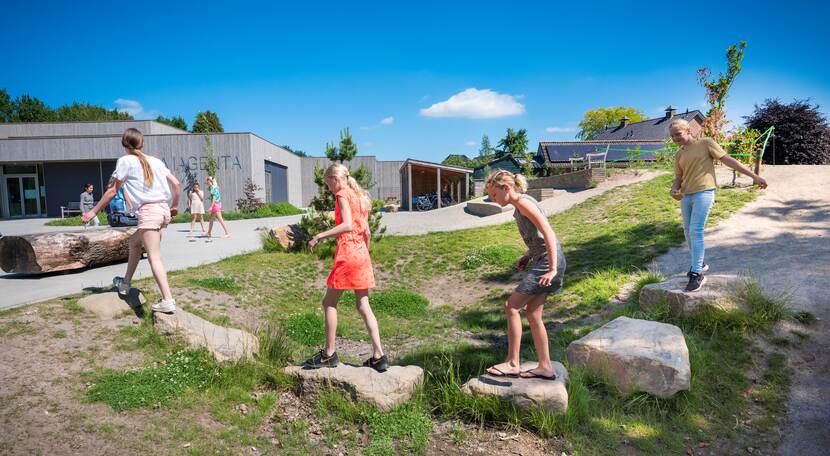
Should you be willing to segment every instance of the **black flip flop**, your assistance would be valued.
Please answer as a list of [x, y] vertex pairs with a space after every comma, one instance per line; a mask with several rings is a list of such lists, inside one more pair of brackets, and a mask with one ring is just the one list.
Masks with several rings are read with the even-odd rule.
[[552, 380], [556, 380], [558, 378], [557, 377], [555, 373], [551, 376], [547, 376], [538, 374], [534, 372], [533, 373], [533, 369], [529, 370], [520, 372], [523, 374], [531, 374], [527, 376], [521, 375], [519, 375], [519, 378], [534, 379]]
[[[519, 378], [519, 374], [517, 373], [507, 373], [498, 368], [494, 366], [486, 370], [486, 374], [495, 377]], [[489, 371], [492, 370], [498, 372], [498, 374], [493, 373]]]

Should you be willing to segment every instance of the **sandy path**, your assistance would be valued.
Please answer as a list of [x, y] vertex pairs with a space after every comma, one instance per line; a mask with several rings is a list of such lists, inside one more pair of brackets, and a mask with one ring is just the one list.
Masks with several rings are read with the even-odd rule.
[[[795, 372], [788, 406], [786, 427], [782, 431], [784, 440], [778, 452], [783, 455], [826, 455], [830, 444], [830, 330], [830, 203], [830, 166], [779, 166], [765, 168], [764, 175], [770, 185], [758, 198], [729, 219], [706, 231], [707, 261], [711, 266], [711, 273], [750, 273], [759, 278], [767, 292], [792, 291], [794, 308], [809, 311], [822, 320], [810, 327], [810, 339], [798, 349], [792, 352], [788, 362]], [[688, 249], [684, 246], [672, 250], [657, 260], [656, 265], [665, 275], [688, 271], [689, 263]]]

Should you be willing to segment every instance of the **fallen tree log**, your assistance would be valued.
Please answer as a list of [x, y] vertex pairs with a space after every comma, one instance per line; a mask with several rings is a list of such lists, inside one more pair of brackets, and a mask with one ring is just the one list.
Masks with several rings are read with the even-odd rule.
[[128, 240], [137, 228], [110, 228], [78, 231], [44, 233], [20, 236], [5, 236], [0, 239], [0, 268], [9, 273], [36, 274], [77, 269], [127, 260], [129, 250]]

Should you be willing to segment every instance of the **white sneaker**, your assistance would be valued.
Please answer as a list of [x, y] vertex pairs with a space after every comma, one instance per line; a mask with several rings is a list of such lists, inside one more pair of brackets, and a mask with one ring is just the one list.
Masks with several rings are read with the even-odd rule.
[[124, 296], [128, 295], [131, 288], [130, 283], [124, 281], [123, 277], [117, 277], [119, 276], [113, 278], [113, 284], [117, 289], [119, 295], [124, 295]]
[[175, 303], [175, 299], [165, 300], [163, 299], [158, 302], [152, 305], [151, 308], [153, 312], [174, 313], [176, 309]]
[[709, 270], [709, 265], [704, 262], [702, 265], [701, 270], [702, 273], [708, 272]]

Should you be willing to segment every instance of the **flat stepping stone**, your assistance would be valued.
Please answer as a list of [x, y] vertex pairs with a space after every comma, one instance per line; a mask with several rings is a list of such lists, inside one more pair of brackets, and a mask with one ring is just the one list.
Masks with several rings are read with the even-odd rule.
[[619, 317], [600, 328], [573, 342], [565, 349], [570, 368], [581, 368], [592, 372], [602, 377], [610, 384], [616, 386], [624, 396], [634, 392], [646, 392], [661, 398], [668, 398], [680, 391], [689, 389], [691, 376], [688, 348], [681, 330], [676, 326], [664, 323], [623, 317]]
[[687, 274], [679, 274], [671, 277], [666, 281], [647, 285], [642, 288], [639, 299], [640, 309], [647, 310], [659, 305], [664, 302], [668, 303], [674, 315], [688, 315], [695, 312], [701, 306], [707, 304], [720, 306], [729, 309], [734, 307], [732, 301], [723, 298], [728, 296], [741, 286], [742, 280], [738, 275], [705, 275], [706, 281], [698, 291], [685, 293], [684, 289], [688, 282]]
[[468, 202], [466, 205], [466, 211], [474, 215], [481, 216], [488, 216], [510, 211], [514, 209], [508, 205], [508, 206], [503, 207], [496, 203], [485, 201], [478, 201], [476, 202]]
[[256, 337], [245, 331], [239, 329], [220, 326], [178, 308], [173, 314], [153, 312], [154, 328], [163, 335], [182, 337], [188, 345], [197, 348], [206, 348], [214, 357], [219, 362], [240, 360], [250, 357], [258, 352], [259, 345]]
[[116, 292], [108, 292], [98, 293], [86, 296], [78, 300], [78, 305], [84, 309], [93, 313], [103, 320], [108, 320], [118, 318], [129, 312], [143, 318], [143, 311], [142, 306], [146, 301], [142, 294], [136, 288], [132, 288], [127, 296], [122, 297]]
[[414, 392], [422, 385], [424, 378], [423, 369], [417, 366], [391, 366], [386, 372], [380, 373], [371, 368], [340, 363], [336, 368], [305, 369], [300, 366], [287, 366], [284, 373], [300, 378], [300, 390], [305, 394], [314, 395], [327, 388], [333, 388], [343, 391], [354, 400], [368, 403], [383, 411], [388, 411], [409, 400]]
[[[569, 381], [568, 372], [560, 362], [552, 362], [558, 377], [554, 380], [550, 380], [535, 378], [516, 378], [490, 375], [486, 373], [470, 380], [462, 386], [462, 391], [468, 394], [487, 396], [495, 396], [508, 399], [518, 407], [528, 409], [537, 407], [557, 414], [566, 412], [568, 405], [568, 398], [567, 385]], [[524, 362], [520, 367], [523, 371], [532, 369], [537, 366], [537, 362]]]

